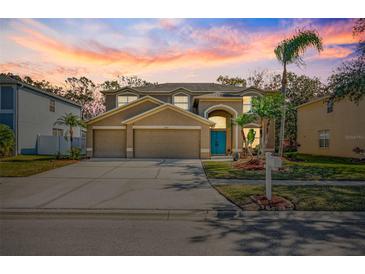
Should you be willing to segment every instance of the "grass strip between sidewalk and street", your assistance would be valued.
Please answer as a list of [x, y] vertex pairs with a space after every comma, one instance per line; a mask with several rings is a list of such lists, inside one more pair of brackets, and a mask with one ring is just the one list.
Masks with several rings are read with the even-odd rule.
[[[291, 201], [295, 206], [295, 210], [310, 211], [365, 211], [365, 186], [312, 186], [285, 186], [281, 185], [279, 186], [273, 186], [273, 195], [281, 196]], [[263, 195], [265, 192], [265, 187], [262, 185], [236, 185], [229, 184], [225, 185], [218, 185], [214, 187], [228, 199], [237, 205], [242, 206], [250, 202], [250, 196], [255, 195]]]

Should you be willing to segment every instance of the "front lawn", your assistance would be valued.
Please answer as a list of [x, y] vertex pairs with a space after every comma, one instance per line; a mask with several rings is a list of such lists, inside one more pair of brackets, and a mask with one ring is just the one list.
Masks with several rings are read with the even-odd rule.
[[0, 177], [17, 177], [28, 176], [32, 175], [52, 169], [60, 167], [77, 162], [76, 160], [69, 160], [65, 159], [59, 160], [55, 159], [55, 157], [51, 156], [29, 155], [19, 155], [15, 157], [4, 158], [0, 159]]
[[[273, 186], [273, 194], [284, 197], [294, 203], [295, 207], [295, 210], [310, 211], [361, 211], [365, 210], [365, 186], [316, 186], [311, 185], [309, 186]], [[216, 185], [216, 189], [226, 197], [237, 205], [242, 207], [250, 202], [250, 195], [261, 195], [265, 193], [265, 187], [262, 185], [229, 185]]]
[[[280, 171], [273, 171], [272, 175], [272, 179], [291, 180], [365, 180], [365, 163], [353, 163], [350, 159], [334, 157], [327, 157], [307, 155], [295, 154], [290, 159], [284, 160], [284, 169]], [[217, 161], [203, 161], [203, 165], [208, 178], [219, 179], [265, 179], [265, 171], [249, 171], [233, 167], [233, 162]]]

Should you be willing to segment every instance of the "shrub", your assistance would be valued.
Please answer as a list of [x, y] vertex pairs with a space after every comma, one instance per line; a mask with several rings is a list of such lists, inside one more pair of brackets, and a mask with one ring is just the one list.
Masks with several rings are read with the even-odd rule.
[[81, 157], [81, 149], [76, 147], [72, 147], [74, 148], [71, 148], [70, 153], [70, 159], [75, 160], [79, 160]]
[[0, 124], [0, 157], [10, 156], [13, 153], [15, 144], [15, 137], [14, 133], [11, 128], [6, 125], [2, 124]]

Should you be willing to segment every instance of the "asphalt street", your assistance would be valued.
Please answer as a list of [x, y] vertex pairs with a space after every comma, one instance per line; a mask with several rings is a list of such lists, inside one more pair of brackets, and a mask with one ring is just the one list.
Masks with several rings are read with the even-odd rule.
[[135, 215], [127, 216], [123, 215], [93, 214], [77, 215], [57, 214], [44, 215], [40, 214], [10, 215], [3, 215], [0, 220], [0, 255], [7, 255], [365, 255], [365, 213], [342, 213], [320, 212], [315, 213], [301, 212], [292, 212], [285, 214], [274, 212], [260, 213], [249, 213], [239, 218], [202, 218], [192, 215], [167, 219], [152, 215], [139, 217]]

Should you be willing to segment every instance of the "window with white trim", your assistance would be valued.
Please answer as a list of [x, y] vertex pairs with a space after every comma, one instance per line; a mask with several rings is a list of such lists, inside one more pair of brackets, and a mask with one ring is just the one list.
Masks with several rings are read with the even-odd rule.
[[215, 123], [215, 124], [214, 128], [217, 129], [225, 129], [227, 128], [226, 123], [227, 125], [227, 121], [226, 117], [218, 116], [210, 116], [212, 117], [207, 118], [211, 121]]
[[174, 105], [179, 107], [185, 110], [188, 110], [189, 108], [189, 97], [186, 95], [177, 95], [173, 97], [173, 103]]
[[55, 136], [63, 136], [63, 129], [57, 128], [53, 128], [52, 131], [52, 135]]
[[55, 112], [55, 100], [51, 99], [50, 98], [49, 105], [49, 111], [51, 112]]
[[322, 130], [320, 131], [319, 132], [319, 147], [322, 148], [327, 148], [329, 147], [329, 143], [330, 137], [329, 130]]
[[252, 110], [252, 96], [243, 96], [243, 113], [250, 113]]
[[118, 98], [117, 105], [118, 107], [129, 104], [130, 103], [138, 99], [138, 96], [134, 95], [119, 95]]

